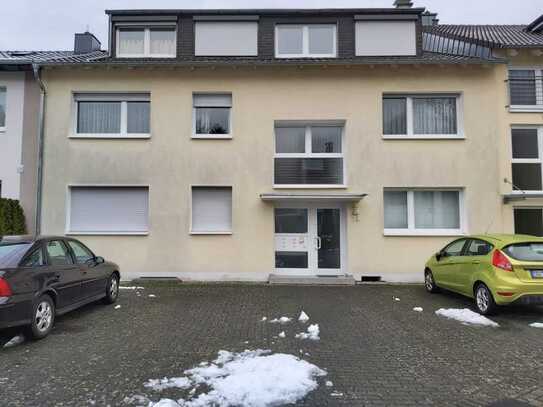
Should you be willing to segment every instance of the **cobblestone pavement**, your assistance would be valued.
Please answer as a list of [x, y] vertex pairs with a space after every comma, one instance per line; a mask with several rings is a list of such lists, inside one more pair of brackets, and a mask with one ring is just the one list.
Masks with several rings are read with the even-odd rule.
[[[352, 287], [287, 287], [256, 285], [164, 285], [147, 287], [138, 294], [134, 291], [122, 290], [119, 302], [122, 308], [94, 304], [59, 318], [51, 335], [43, 340], [3, 349], [1, 345], [18, 332], [11, 331], [0, 333], [0, 404], [4, 406], [122, 406], [125, 396], [144, 395], [155, 401], [162, 397], [183, 397], [179, 392], [169, 390], [159, 394], [148, 390], [142, 384], [150, 378], [182, 376], [183, 371], [201, 362], [214, 359], [220, 349], [235, 351], [259, 348], [298, 355], [301, 349], [310, 355], [303, 357], [329, 372], [326, 378], [334, 383], [333, 389], [322, 385], [298, 404], [304, 406], [406, 406], [444, 405], [463, 406], [543, 406], [543, 330], [529, 327], [529, 322], [543, 322], [543, 308], [508, 308], [493, 319], [500, 324], [499, 328], [467, 326], [435, 315], [434, 311], [441, 307], [465, 308], [471, 306], [470, 300], [451, 294], [428, 295], [420, 285], [367, 285]], [[283, 326], [260, 322], [262, 317], [297, 316], [302, 308], [321, 329], [321, 341], [301, 341], [293, 336], [303, 329], [297, 321]], [[281, 330], [286, 330], [286, 339], [275, 338]], [[413, 312], [415, 306], [424, 307], [423, 313]], [[343, 395], [332, 396], [333, 391]]]

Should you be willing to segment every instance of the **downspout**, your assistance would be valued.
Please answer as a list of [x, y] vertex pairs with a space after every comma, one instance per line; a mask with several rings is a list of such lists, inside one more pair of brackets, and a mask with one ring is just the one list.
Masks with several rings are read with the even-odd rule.
[[40, 103], [38, 119], [38, 146], [37, 169], [37, 180], [36, 203], [35, 232], [39, 236], [41, 233], [41, 223], [42, 201], [42, 191], [43, 169], [44, 133], [45, 109], [46, 96], [47, 94], [45, 85], [42, 80], [40, 74], [40, 68], [39, 64], [33, 63], [32, 66], [34, 77], [40, 88]]

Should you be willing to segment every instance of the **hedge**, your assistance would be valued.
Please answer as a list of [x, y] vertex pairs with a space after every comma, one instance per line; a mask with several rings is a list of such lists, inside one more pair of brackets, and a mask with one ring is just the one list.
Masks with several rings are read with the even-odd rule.
[[25, 216], [22, 208], [18, 200], [4, 198], [0, 198], [0, 236], [7, 235], [23, 235], [27, 233], [26, 227]]

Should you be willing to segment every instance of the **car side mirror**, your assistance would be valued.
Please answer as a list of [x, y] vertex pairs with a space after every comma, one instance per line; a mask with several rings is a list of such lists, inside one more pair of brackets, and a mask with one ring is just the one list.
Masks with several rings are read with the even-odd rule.
[[97, 256], [99, 257], [89, 258], [86, 262], [87, 266], [92, 267], [96, 266], [105, 262], [104, 258]]
[[439, 261], [444, 257], [445, 257], [445, 253], [441, 251], [435, 254], [436, 260]]
[[97, 265], [102, 264], [106, 261], [105, 260], [103, 257], [99, 256], [96, 256], [94, 260]]

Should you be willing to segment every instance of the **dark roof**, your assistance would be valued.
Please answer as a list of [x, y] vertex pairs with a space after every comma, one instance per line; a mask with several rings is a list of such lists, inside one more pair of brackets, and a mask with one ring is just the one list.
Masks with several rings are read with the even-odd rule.
[[[472, 64], [495, 63], [504, 63], [505, 60], [498, 58], [484, 58], [456, 55], [450, 55], [431, 52], [423, 52], [422, 56], [388, 56], [341, 58], [296, 58], [284, 59], [249, 57], [224, 57], [220, 58], [206, 57], [200, 57], [192, 59], [160, 58], [113, 58], [109, 57], [92, 60], [85, 63], [80, 62], [76, 65], [99, 66], [171, 66], [219, 66], [223, 65], [232, 66], [276, 66], [329, 65], [359, 65], [400, 64]], [[48, 61], [42, 64], [47, 66], [66, 65], [65, 61]]]
[[349, 14], [380, 14], [384, 13], [397, 14], [419, 14], [425, 11], [425, 8], [338, 8], [316, 9], [299, 9], [294, 8], [290, 9], [150, 9], [106, 10], [105, 13], [109, 15], [203, 15], [277, 15], [281, 14], [294, 15], [326, 15]]
[[543, 47], [543, 33], [539, 32], [530, 32], [527, 25], [457, 25], [439, 24], [439, 25], [423, 27], [426, 32], [449, 38], [473, 42], [477, 44], [494, 48], [534, 48]]
[[85, 54], [76, 54], [72, 51], [0, 51], [0, 65], [5, 64], [9, 64], [22, 65], [36, 63], [40, 64], [46, 62], [61, 63], [65, 63], [69, 64], [74, 63], [81, 63], [90, 62], [107, 56], [107, 52], [103, 51], [97, 51]]

